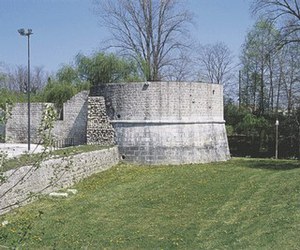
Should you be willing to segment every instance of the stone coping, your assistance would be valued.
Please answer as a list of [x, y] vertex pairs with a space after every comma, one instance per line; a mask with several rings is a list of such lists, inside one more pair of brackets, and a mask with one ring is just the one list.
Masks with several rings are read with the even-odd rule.
[[204, 120], [200, 121], [184, 120], [111, 120], [111, 123], [116, 124], [116, 123], [131, 124], [145, 124], [164, 125], [171, 125], [190, 124], [225, 124], [225, 120]]

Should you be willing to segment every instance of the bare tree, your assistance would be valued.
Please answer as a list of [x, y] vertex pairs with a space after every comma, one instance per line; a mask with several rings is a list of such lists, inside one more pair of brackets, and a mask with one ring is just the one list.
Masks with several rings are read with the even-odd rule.
[[15, 86], [15, 90], [17, 90], [20, 92], [27, 92], [28, 85], [27, 82], [28, 81], [27, 74], [27, 67], [22, 65], [17, 65], [9, 74], [9, 81], [12, 83], [9, 85]]
[[119, 49], [124, 55], [128, 55], [132, 57], [137, 61], [143, 72], [147, 80], [161, 80], [164, 76], [164, 70], [171, 65], [180, 53], [181, 49], [187, 46], [187, 42], [185, 39], [187, 36], [187, 25], [191, 18], [190, 13], [176, 0], [94, 0], [96, 8], [96, 12], [100, 17], [103, 25], [108, 29], [112, 36], [109, 42], [109, 47], [113, 47]]
[[267, 110], [273, 110], [274, 106], [276, 84], [279, 85], [279, 79], [277, 79], [277, 67], [279, 54], [273, 49], [277, 40], [278, 34], [279, 34], [272, 23], [267, 20], [258, 20], [248, 34], [242, 47], [241, 64], [242, 68], [241, 73], [241, 80], [243, 96], [243, 102], [252, 107], [256, 111], [262, 114]]
[[284, 104], [286, 109], [289, 115], [295, 110], [299, 104], [300, 90], [300, 47], [296, 44], [289, 44], [282, 49], [281, 56], [283, 60], [282, 65], [282, 69], [281, 76], [283, 95], [280, 96], [282, 107]]
[[180, 52], [179, 57], [174, 60], [173, 61], [172, 65], [166, 70], [166, 73], [165, 78], [169, 81], [185, 81], [189, 80], [192, 81], [197, 80], [195, 76], [196, 75], [197, 75], [195, 68], [195, 59], [193, 56], [193, 51], [189, 50]]
[[7, 85], [7, 74], [6, 72], [4, 63], [1, 63], [0, 61], [0, 89], [5, 88], [5, 90], [8, 86]]
[[199, 70], [199, 80], [204, 81], [208, 81], [214, 83], [221, 84], [225, 84], [229, 80], [231, 76], [231, 72], [233, 68], [233, 55], [229, 49], [224, 43], [218, 42], [218, 43], [211, 45], [200, 46], [198, 52], [198, 56], [197, 60], [199, 64], [200, 69]]
[[[3, 83], [1, 83], [2, 86], [7, 89], [24, 93], [27, 92], [28, 84], [28, 80], [27, 73], [28, 75], [27, 67], [22, 65], [18, 65], [14, 67], [7, 67], [5, 71], [5, 78], [3, 78]], [[31, 72], [31, 86], [30, 88], [31, 92], [36, 92], [36, 91], [41, 89], [46, 85], [49, 74], [45, 71], [44, 71], [43, 67], [39, 66], [40, 67], [34, 67], [32, 71]]]
[[299, 0], [254, 0], [252, 8], [254, 14], [260, 14], [264, 16], [264, 18], [267, 17], [272, 21], [280, 23], [279, 24], [282, 36], [280, 42], [281, 46], [288, 43], [293, 42], [300, 42], [299, 32], [300, 30], [300, 4]]
[[42, 89], [47, 83], [47, 81], [49, 77], [49, 73], [44, 70], [43, 66], [35, 66], [31, 75], [31, 91], [34, 92], [35, 92]]

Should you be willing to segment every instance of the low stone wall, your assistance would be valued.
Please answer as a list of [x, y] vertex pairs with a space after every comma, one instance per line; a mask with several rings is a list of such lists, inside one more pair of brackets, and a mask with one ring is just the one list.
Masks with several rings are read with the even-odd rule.
[[[93, 174], [106, 170], [115, 165], [119, 162], [119, 155], [117, 146], [107, 149], [99, 150], [66, 157], [47, 160], [41, 163], [39, 167], [35, 168], [31, 166], [25, 166], [15, 170], [6, 171], [4, 175], [7, 179], [0, 187], [0, 214], [6, 213], [12, 209], [25, 204], [29, 202], [28, 197], [32, 194], [40, 193], [45, 194], [68, 187]], [[11, 190], [8, 193], [7, 190]]]

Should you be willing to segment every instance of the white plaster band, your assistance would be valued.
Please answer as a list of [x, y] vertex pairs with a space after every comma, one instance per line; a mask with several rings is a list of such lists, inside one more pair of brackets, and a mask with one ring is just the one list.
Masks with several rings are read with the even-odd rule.
[[112, 120], [111, 123], [116, 124], [138, 124], [150, 124], [167, 125], [171, 125], [190, 124], [224, 124], [225, 122], [224, 120], [220, 121], [207, 120], [203, 121], [189, 121], [177, 120], [173, 121], [167, 120]]

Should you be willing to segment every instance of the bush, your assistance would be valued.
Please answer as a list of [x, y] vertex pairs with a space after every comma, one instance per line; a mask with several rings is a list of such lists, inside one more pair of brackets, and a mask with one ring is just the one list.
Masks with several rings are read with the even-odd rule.
[[50, 102], [54, 103], [57, 108], [62, 108], [63, 104], [64, 103], [71, 98], [78, 92], [75, 86], [71, 84], [67, 83], [53, 82], [55, 83], [48, 83], [44, 91], [44, 99], [46, 102]]

